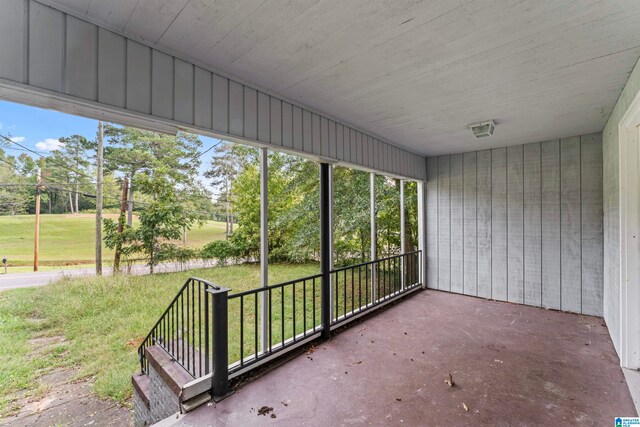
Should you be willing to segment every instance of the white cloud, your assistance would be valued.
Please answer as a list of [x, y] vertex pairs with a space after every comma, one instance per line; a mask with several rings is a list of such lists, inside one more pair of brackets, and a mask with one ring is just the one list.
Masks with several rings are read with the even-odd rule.
[[52, 138], [48, 138], [44, 140], [36, 143], [35, 145], [39, 150], [46, 151], [55, 151], [65, 145], [57, 139]]
[[23, 136], [16, 136], [14, 137], [10, 137], [10, 139], [13, 143], [14, 142], [20, 143], [25, 141], [27, 139]]

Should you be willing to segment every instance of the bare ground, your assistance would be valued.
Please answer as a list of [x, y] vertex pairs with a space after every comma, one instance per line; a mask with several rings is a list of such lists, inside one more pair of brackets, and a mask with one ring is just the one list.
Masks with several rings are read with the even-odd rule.
[[[133, 415], [131, 410], [113, 401], [100, 399], [92, 393], [92, 380], [87, 378], [79, 379], [77, 371], [72, 369], [57, 369], [42, 374], [38, 379], [38, 386], [35, 393], [29, 393], [25, 391], [16, 393], [13, 405], [16, 409], [16, 414], [0, 419], [0, 425], [9, 426], [123, 426], [133, 425]], [[31, 341], [34, 353], [42, 352], [54, 345], [59, 345], [65, 342], [64, 336], [36, 338]]]

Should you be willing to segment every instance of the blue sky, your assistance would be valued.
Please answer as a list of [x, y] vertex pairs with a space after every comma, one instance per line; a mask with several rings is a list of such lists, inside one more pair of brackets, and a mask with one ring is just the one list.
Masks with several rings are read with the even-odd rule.
[[[78, 134], [93, 140], [96, 136], [98, 124], [96, 120], [71, 115], [51, 110], [43, 109], [5, 101], [0, 101], [0, 134], [7, 136], [9, 135], [17, 142], [45, 155], [58, 146], [57, 140], [62, 137]], [[213, 154], [214, 149], [201, 156], [202, 165], [201, 172], [207, 169]], [[212, 138], [200, 136], [203, 145], [201, 152], [207, 149], [220, 140]], [[3, 147], [9, 155], [20, 155], [23, 151], [12, 150], [8, 147]]]

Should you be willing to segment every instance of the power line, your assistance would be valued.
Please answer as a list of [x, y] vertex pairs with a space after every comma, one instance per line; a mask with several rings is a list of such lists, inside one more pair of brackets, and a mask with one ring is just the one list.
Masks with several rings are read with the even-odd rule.
[[[12, 150], [25, 152], [29, 152], [30, 150], [22, 148], [18, 148], [14, 147], [5, 146], [6, 149]], [[42, 151], [41, 151], [38, 153], [46, 153]]]
[[208, 152], [215, 148], [224, 142], [225, 142], [224, 140], [220, 140], [219, 142], [211, 146], [211, 147], [195, 156], [192, 159], [192, 161], [198, 159]]
[[7, 164], [16, 170], [16, 171], [21, 172], [18, 166], [2, 158], [0, 158], [0, 162], [1, 161]]
[[[92, 179], [94, 177], [79, 171], [65, 164], [55, 161], [51, 156], [45, 156], [38, 152], [10, 139], [4, 135], [0, 134], [0, 137], [10, 143], [17, 145], [22, 148], [22, 151], [27, 151], [32, 153], [65, 169], [88, 178]], [[61, 191], [66, 191], [81, 195], [90, 198], [97, 198], [95, 194], [86, 193], [72, 189], [68, 189], [57, 187], [46, 186], [49, 188], [54, 188]], [[225, 142], [224, 140], [220, 140], [218, 143], [214, 144], [206, 150], [193, 157], [191, 161], [198, 159], [208, 152]], [[212, 198], [215, 197], [220, 196], [220, 193], [216, 195], [212, 193], [212, 196], [193, 194], [192, 197], [196, 198], [205, 199], [212, 202]], [[72, 186], [78, 184], [66, 183], [62, 183], [47, 179], [47, 182], [64, 186]], [[188, 213], [197, 213], [207, 215], [211, 215], [211, 212], [189, 210]], [[0, 159], [2, 161], [20, 172], [17, 166], [3, 159]], [[134, 202], [132, 203], [148, 207], [150, 205], [140, 202]], [[90, 182], [92, 184], [96, 183]]]
[[58, 165], [65, 169], [69, 170], [77, 174], [88, 178], [93, 179], [93, 176], [87, 174], [77, 170], [73, 168], [68, 165], [56, 161], [50, 156], [46, 156], [17, 142], [12, 140], [5, 136], [0, 134], [0, 137], [10, 143], [17, 145], [25, 150], [30, 152], [46, 160]]

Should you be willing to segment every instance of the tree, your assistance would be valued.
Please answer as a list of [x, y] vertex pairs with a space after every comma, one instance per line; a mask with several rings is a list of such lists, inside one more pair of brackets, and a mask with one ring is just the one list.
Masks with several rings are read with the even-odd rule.
[[[133, 201], [134, 190], [138, 193], [141, 184], [138, 180], [138, 176], [142, 173], [152, 173], [162, 166], [168, 167], [168, 175], [175, 185], [176, 190], [180, 190], [182, 199], [187, 200], [195, 196], [201, 197], [204, 188], [198, 179], [198, 173], [201, 163], [198, 156], [202, 144], [197, 135], [182, 132], [172, 135], [149, 131], [135, 128], [106, 125], [104, 133], [109, 142], [104, 151], [105, 163], [105, 171], [123, 174], [128, 177], [131, 187], [128, 198]], [[146, 196], [153, 197], [152, 193]], [[148, 198], [143, 200], [147, 202]]]
[[383, 176], [377, 175], [375, 180], [376, 200], [377, 254], [377, 256], [390, 256], [400, 252], [400, 180]]
[[[153, 274], [153, 267], [159, 262], [178, 253], [174, 244], [168, 242], [180, 238], [184, 230], [189, 229], [194, 223], [202, 221], [207, 218], [207, 213], [203, 206], [210, 202], [210, 196], [198, 179], [198, 169], [200, 165], [198, 149], [203, 145], [196, 135], [180, 132], [175, 136], [137, 129], [107, 126], [105, 132], [109, 137], [110, 146], [105, 149], [105, 169], [128, 176], [139, 194], [146, 198], [143, 209], [139, 213], [139, 225], [124, 225], [120, 234], [117, 221], [105, 219], [105, 243], [110, 248], [121, 247], [123, 256], [141, 255], [146, 259]], [[119, 222], [124, 221], [121, 215]]]
[[73, 206], [73, 201], [71, 201], [71, 212], [77, 214], [79, 211], [79, 195], [81, 185], [91, 181], [87, 180], [90, 175], [89, 165], [91, 164], [89, 160], [90, 152], [95, 152], [95, 141], [89, 141], [83, 136], [74, 134], [68, 137], [63, 137], [58, 140], [62, 143], [62, 149], [54, 151], [60, 154], [59, 159], [67, 168], [71, 185], [74, 190], [75, 196], [75, 210]]
[[205, 177], [210, 178], [213, 186], [221, 186], [222, 192], [217, 201], [225, 206], [225, 215], [226, 231], [225, 233], [227, 240], [233, 231], [233, 216], [231, 210], [231, 203], [230, 198], [231, 188], [238, 174], [241, 164], [238, 152], [233, 150], [233, 144], [228, 142], [221, 142], [215, 149], [215, 154], [212, 158], [210, 167], [205, 173]]
[[28, 180], [21, 176], [19, 172], [21, 168], [20, 162], [11, 156], [7, 156], [4, 151], [0, 148], [0, 215], [14, 215], [26, 213], [29, 200], [28, 184]]
[[353, 262], [364, 262], [370, 259], [370, 177], [369, 173], [343, 167], [334, 167], [334, 245], [336, 265], [346, 265]]
[[137, 254], [141, 255], [147, 260], [150, 267], [150, 272], [154, 273], [154, 267], [159, 262], [164, 260], [165, 255], [175, 251], [175, 245], [167, 241], [179, 239], [184, 228], [190, 228], [199, 218], [199, 214], [188, 210], [176, 190], [175, 183], [172, 177], [171, 169], [167, 166], [158, 166], [152, 173], [144, 172], [138, 178], [139, 191], [148, 194], [153, 194], [153, 201], [139, 213], [139, 224], [135, 226], [124, 225], [124, 213], [120, 217], [119, 222], [123, 227], [122, 234], [118, 230], [118, 222], [108, 219], [104, 219], [105, 229], [105, 244], [111, 249], [121, 246], [123, 256], [127, 257]]

